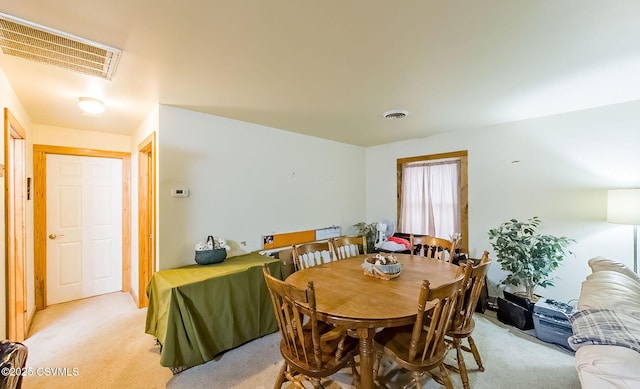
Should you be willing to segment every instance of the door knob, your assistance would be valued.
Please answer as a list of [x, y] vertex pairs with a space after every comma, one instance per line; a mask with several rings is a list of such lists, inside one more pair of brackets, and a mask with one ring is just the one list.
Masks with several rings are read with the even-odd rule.
[[47, 237], [52, 240], [53, 240], [59, 237], [63, 237], [65, 235], [61, 235], [51, 234]]

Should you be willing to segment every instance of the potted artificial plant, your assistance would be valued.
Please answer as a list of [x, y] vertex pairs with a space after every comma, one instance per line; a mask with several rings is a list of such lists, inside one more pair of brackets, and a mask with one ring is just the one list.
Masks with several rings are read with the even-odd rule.
[[368, 253], [373, 253], [375, 250], [375, 244], [377, 236], [377, 223], [370, 223], [360, 222], [353, 225], [353, 228], [362, 236], [363, 234], [366, 238], [367, 244], [367, 249], [366, 247]]
[[[527, 315], [516, 320], [524, 327], [532, 328], [532, 308], [538, 297], [534, 294], [536, 287], [546, 288], [553, 285], [553, 278], [551, 274], [556, 270], [567, 254], [571, 254], [567, 247], [573, 240], [563, 236], [544, 235], [539, 232], [540, 219], [534, 216], [525, 222], [512, 219], [489, 231], [489, 238], [498, 262], [502, 270], [508, 273], [502, 284], [525, 289], [514, 294], [523, 297], [525, 301], [516, 301], [513, 294], [505, 292], [505, 298], [527, 310], [521, 314]], [[511, 305], [499, 300], [499, 315], [502, 307]]]

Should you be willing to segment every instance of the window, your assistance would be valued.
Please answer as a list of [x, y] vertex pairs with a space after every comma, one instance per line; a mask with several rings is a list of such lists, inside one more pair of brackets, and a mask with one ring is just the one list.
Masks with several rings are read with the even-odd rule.
[[468, 218], [467, 211], [468, 207], [467, 192], [467, 151], [448, 153], [400, 159], [397, 162], [398, 186], [398, 230], [407, 233], [421, 234], [445, 238], [449, 239], [454, 233], [460, 233], [462, 237], [459, 247], [468, 249]]

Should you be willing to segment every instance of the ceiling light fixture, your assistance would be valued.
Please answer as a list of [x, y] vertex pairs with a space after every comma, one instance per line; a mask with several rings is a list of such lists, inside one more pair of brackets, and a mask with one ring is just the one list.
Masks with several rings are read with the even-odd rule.
[[84, 114], [95, 115], [102, 113], [105, 109], [104, 103], [100, 100], [92, 98], [86, 97], [80, 97], [78, 103], [79, 108], [82, 110]]
[[406, 110], [389, 110], [391, 111], [384, 112], [382, 116], [387, 119], [400, 119], [405, 117], [410, 113]]

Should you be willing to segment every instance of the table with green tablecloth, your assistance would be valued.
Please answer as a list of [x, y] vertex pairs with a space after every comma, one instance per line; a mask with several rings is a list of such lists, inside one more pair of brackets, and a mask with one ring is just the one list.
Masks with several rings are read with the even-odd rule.
[[262, 263], [268, 263], [271, 273], [277, 277], [282, 278], [281, 260], [254, 253], [244, 255], [228, 258], [222, 263], [204, 266], [194, 265], [158, 271], [153, 275], [146, 292], [149, 299], [145, 332], [156, 337], [161, 345], [160, 365], [174, 369], [181, 369], [204, 363], [213, 359], [217, 354], [278, 330], [271, 302], [262, 272]]

